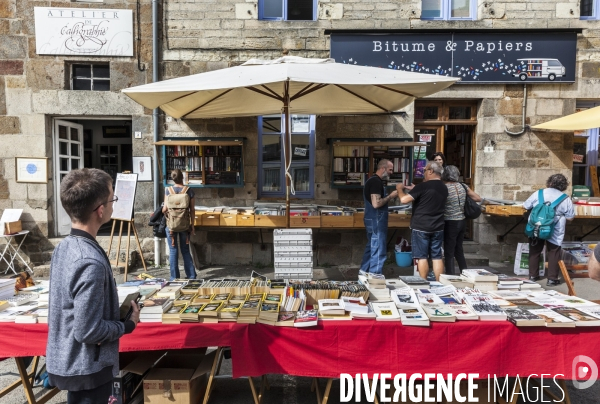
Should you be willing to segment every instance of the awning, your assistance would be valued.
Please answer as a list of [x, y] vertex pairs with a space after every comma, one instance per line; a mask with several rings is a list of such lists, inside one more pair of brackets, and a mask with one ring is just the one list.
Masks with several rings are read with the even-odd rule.
[[541, 124], [532, 127], [532, 129], [559, 130], [564, 131], [586, 130], [600, 127], [600, 107], [596, 107], [569, 115]]

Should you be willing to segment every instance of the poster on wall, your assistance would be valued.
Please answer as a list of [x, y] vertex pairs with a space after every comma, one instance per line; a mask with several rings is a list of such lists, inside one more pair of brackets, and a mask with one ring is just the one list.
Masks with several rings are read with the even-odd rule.
[[127, 221], [131, 220], [133, 216], [133, 212], [138, 174], [129, 174], [117, 173], [114, 195], [118, 199], [115, 203], [114, 201], [112, 219], [126, 220]]
[[332, 33], [331, 38], [331, 57], [340, 63], [379, 67], [397, 70], [461, 78], [458, 84], [481, 83], [505, 83], [524, 82], [528, 83], [575, 82], [575, 72], [577, 37], [577, 32], [536, 31], [502, 32], [488, 30], [475, 32], [418, 33], [376, 34], [342, 34]]
[[34, 7], [36, 47], [36, 54], [41, 55], [66, 55], [89, 56], [133, 56], [133, 10], [112, 9], [67, 8], [47, 7]]
[[132, 157], [133, 163], [133, 172], [138, 175], [138, 182], [152, 181], [152, 162], [151, 157], [147, 156], [137, 157]]

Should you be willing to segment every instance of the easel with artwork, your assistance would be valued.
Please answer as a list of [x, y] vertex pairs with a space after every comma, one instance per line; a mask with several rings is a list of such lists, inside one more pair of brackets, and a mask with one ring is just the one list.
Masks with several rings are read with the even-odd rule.
[[133, 212], [137, 182], [137, 174], [123, 173], [119, 173], [116, 178], [115, 193], [118, 199], [114, 204], [112, 217], [113, 223], [110, 236], [107, 254], [110, 257], [115, 229], [118, 221], [120, 222], [115, 261], [111, 261], [112, 265], [118, 266], [120, 262], [121, 241], [123, 233], [124, 223], [127, 223], [127, 240], [124, 265], [125, 269], [124, 277], [125, 281], [127, 280], [131, 235], [132, 228], [137, 245], [140, 257], [145, 271], [148, 271], [143, 256], [141, 245], [135, 225], [134, 221]]

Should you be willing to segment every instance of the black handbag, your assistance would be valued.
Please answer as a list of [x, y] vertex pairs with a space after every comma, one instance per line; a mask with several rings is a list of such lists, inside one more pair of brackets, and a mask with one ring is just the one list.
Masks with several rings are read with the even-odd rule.
[[151, 216], [148, 225], [153, 227], [153, 236], [161, 238], [166, 238], [166, 219], [162, 211], [162, 206], [159, 206], [156, 210]]
[[466, 185], [462, 182], [461, 184], [465, 190], [466, 195], [464, 196], [466, 197], [464, 205], [464, 214], [466, 219], [475, 219], [479, 217], [482, 213], [480, 205], [475, 202], [474, 200], [469, 197]]

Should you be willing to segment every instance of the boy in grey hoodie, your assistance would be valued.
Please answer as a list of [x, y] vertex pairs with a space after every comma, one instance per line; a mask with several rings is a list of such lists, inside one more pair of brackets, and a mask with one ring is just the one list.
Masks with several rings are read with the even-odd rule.
[[117, 199], [112, 190], [112, 178], [102, 170], [92, 169], [72, 170], [61, 182], [61, 204], [72, 220], [72, 232], [56, 248], [51, 260], [47, 356], [47, 369], [51, 384], [67, 392], [67, 402], [82, 404], [107, 404], [112, 394], [112, 379], [119, 373], [119, 338], [126, 333], [132, 332], [139, 321], [139, 308], [132, 301], [133, 311], [131, 319], [123, 322], [119, 318], [119, 306], [116, 285], [107, 255], [97, 242], [95, 238], [100, 226], [110, 220], [114, 203]]

